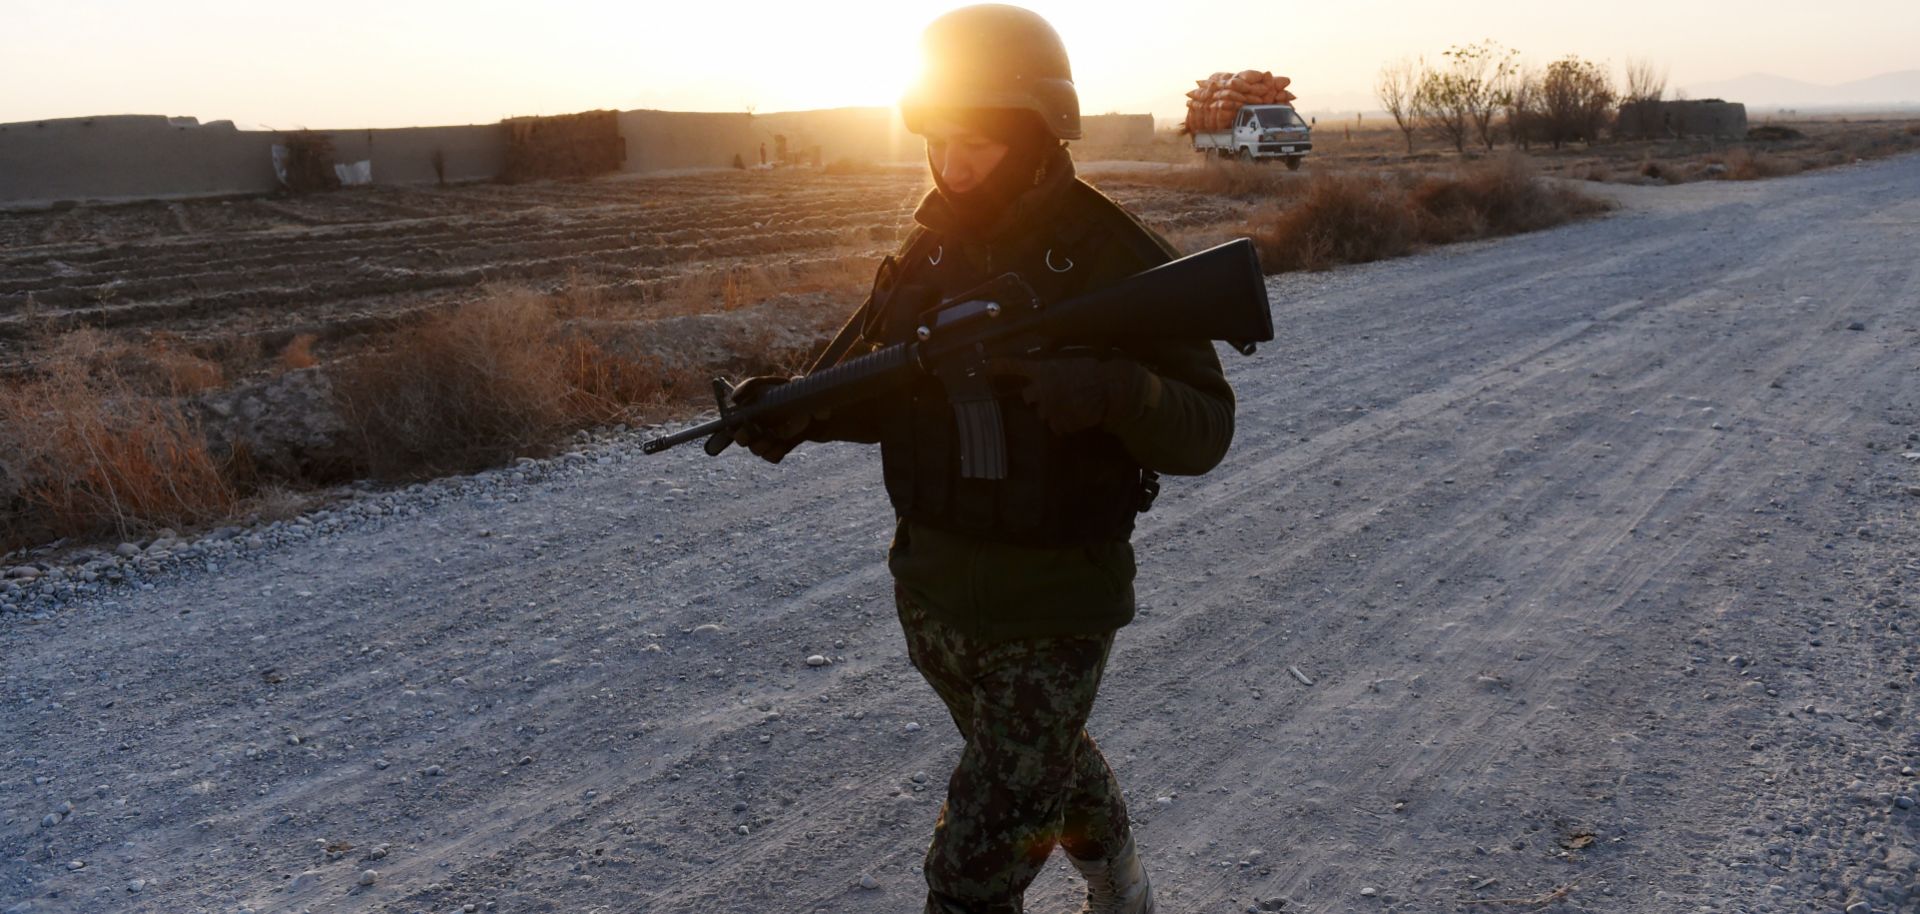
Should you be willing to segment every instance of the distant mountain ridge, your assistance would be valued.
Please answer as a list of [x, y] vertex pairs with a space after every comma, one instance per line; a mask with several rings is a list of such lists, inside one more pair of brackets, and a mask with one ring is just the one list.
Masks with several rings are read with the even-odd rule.
[[1887, 73], [1834, 85], [1824, 85], [1771, 74], [1755, 73], [1732, 79], [1675, 87], [1691, 98], [1721, 98], [1747, 104], [1750, 108], [1801, 107], [1863, 108], [1868, 107], [1920, 107], [1920, 69]]

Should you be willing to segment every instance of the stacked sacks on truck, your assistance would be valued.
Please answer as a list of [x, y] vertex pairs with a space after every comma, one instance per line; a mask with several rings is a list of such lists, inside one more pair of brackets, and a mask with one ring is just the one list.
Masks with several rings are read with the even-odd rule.
[[1292, 80], [1284, 76], [1276, 76], [1269, 71], [1244, 70], [1237, 73], [1218, 72], [1205, 79], [1196, 81], [1196, 88], [1188, 92], [1186, 127], [1187, 133], [1214, 132], [1229, 129], [1239, 108], [1246, 105], [1290, 104], [1297, 96], [1287, 90]]

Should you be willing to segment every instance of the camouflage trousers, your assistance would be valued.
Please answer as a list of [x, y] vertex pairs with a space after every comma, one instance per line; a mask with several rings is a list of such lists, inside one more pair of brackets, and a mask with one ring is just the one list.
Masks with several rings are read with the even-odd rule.
[[1112, 642], [1112, 635], [1028, 639], [1005, 642], [981, 642], [932, 617], [896, 588], [896, 602], [912, 663], [943, 700], [965, 741], [926, 856], [927, 914], [1021, 914], [1023, 895], [1057, 844], [1079, 859], [1096, 859], [1124, 845], [1129, 833], [1126, 807], [1114, 775], [1085, 729]]

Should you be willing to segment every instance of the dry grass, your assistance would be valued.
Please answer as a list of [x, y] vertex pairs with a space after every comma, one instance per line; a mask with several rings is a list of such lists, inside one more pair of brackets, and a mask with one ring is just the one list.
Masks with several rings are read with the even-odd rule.
[[131, 392], [151, 396], [181, 396], [220, 387], [226, 378], [221, 366], [190, 351], [178, 338], [166, 333], [149, 333], [136, 338], [116, 338], [93, 328], [82, 328], [42, 339], [33, 361], [48, 367], [49, 371], [79, 378], [106, 388], [123, 388]]
[[1198, 167], [1179, 168], [1151, 173], [1150, 182], [1156, 186], [1184, 192], [1225, 197], [1246, 201], [1282, 199], [1299, 195], [1304, 189], [1305, 177], [1287, 172], [1279, 166], [1209, 159]]
[[1419, 235], [1418, 223], [1401, 186], [1387, 175], [1348, 173], [1317, 173], [1312, 177], [1305, 197], [1293, 205], [1262, 211], [1250, 222], [1249, 233], [1260, 252], [1262, 265], [1269, 273], [1326, 268], [1345, 263], [1361, 263], [1404, 255], [1411, 251]]
[[[574, 429], [679, 414], [710, 397], [708, 381], [714, 374], [794, 373], [812, 352], [806, 337], [750, 319], [716, 366], [700, 341], [656, 337], [651, 323], [635, 324], [637, 302], [611, 299], [605, 287], [575, 277], [555, 294], [513, 287], [490, 290], [484, 298], [372, 340], [364, 352], [323, 365], [348, 432], [351, 472], [394, 480], [476, 470], [522, 455], [544, 453]], [[164, 337], [115, 342], [96, 331], [80, 330], [52, 340], [35, 356], [36, 375], [0, 388], [0, 544], [7, 548], [69, 536], [121, 536], [162, 527], [187, 528], [249, 514], [270, 520], [305, 502], [296, 490], [319, 480], [263, 478], [244, 439], [234, 442], [231, 454], [213, 453], [190, 397], [219, 383], [219, 368]], [[850, 264], [827, 262], [723, 270], [704, 309], [746, 307], [770, 289], [839, 289], [851, 280]], [[273, 366], [287, 371], [315, 364], [310, 337], [297, 337], [281, 351]], [[611, 343], [638, 337], [658, 346], [658, 353], [633, 354]]]
[[396, 333], [386, 348], [339, 365], [333, 376], [338, 405], [351, 434], [359, 469], [378, 477], [399, 477], [474, 470], [545, 446], [571, 427], [606, 416], [599, 394], [619, 386], [612, 381], [596, 382], [594, 391], [582, 391], [573, 381], [584, 376], [612, 378], [619, 370], [593, 364], [594, 356], [572, 345], [562, 332], [560, 310], [549, 297], [523, 290], [498, 293]]
[[1422, 241], [1431, 244], [1443, 244], [1536, 231], [1607, 210], [1610, 205], [1564, 185], [1540, 180], [1528, 159], [1519, 155], [1496, 156], [1448, 175], [1424, 177], [1407, 195], [1418, 213]]
[[877, 258], [863, 253], [814, 260], [775, 262], [745, 261], [708, 268], [690, 269], [650, 301], [648, 314], [691, 314], [733, 311], [782, 296], [824, 294], [855, 301], [869, 286]]
[[[658, 355], [632, 354], [610, 343], [633, 335], [633, 322], [607, 319], [619, 309], [587, 286], [551, 295], [509, 287], [394, 334], [380, 350], [337, 363], [329, 372], [342, 419], [348, 427], [356, 472], [379, 478], [411, 478], [481, 469], [515, 456], [544, 452], [567, 432], [591, 426], [659, 416], [711, 397], [707, 381], [715, 373], [791, 372], [808, 354], [771, 330], [748, 333], [729, 366], [706, 365], [695, 357], [670, 363]], [[733, 280], [715, 292], [726, 302], [745, 301], [745, 280]]]
[[1706, 162], [1723, 165], [1725, 169], [1721, 176], [1730, 180], [1756, 180], [1793, 174], [1805, 170], [1806, 165], [1799, 161], [1762, 152], [1755, 152], [1745, 147], [1735, 147], [1722, 155], [1708, 156]]
[[318, 361], [311, 350], [317, 338], [313, 333], [295, 335], [283, 348], [277, 358], [279, 369], [283, 371], [299, 370], [313, 367]]
[[1361, 263], [1404, 255], [1423, 244], [1443, 244], [1534, 231], [1606, 210], [1608, 204], [1564, 186], [1538, 179], [1523, 156], [1502, 156], [1469, 165], [1449, 174], [1419, 176], [1387, 173], [1317, 173], [1308, 181], [1305, 196], [1294, 203], [1262, 210], [1251, 219], [1245, 230], [1260, 249], [1263, 266], [1270, 272], [1326, 269], [1340, 264]]
[[54, 362], [46, 374], [0, 389], [0, 540], [17, 543], [57, 536], [122, 535], [162, 525], [186, 525], [226, 516], [236, 503], [237, 491], [229, 481], [229, 468], [210, 453], [200, 429], [177, 396], [145, 393], [138, 384], [81, 361]]

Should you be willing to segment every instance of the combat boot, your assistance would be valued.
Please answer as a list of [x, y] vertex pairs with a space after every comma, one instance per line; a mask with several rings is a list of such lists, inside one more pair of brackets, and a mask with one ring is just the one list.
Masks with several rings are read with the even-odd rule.
[[1133, 839], [1130, 835], [1121, 848], [1101, 859], [1086, 861], [1068, 855], [1069, 862], [1087, 879], [1089, 898], [1077, 914], [1155, 914], [1155, 906], [1149, 882], [1137, 854]]

